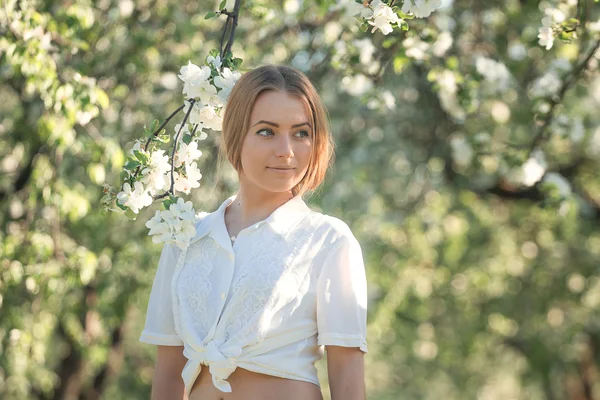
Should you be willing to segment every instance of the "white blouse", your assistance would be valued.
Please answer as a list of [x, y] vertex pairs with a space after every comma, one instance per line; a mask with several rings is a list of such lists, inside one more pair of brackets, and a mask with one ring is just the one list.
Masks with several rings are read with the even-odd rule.
[[299, 195], [278, 208], [266, 219], [242, 230], [232, 244], [224, 220], [225, 208], [235, 200], [233, 195], [215, 211], [199, 219], [196, 224], [196, 235], [185, 250], [166, 243], [163, 247], [150, 295], [144, 329], [139, 340], [148, 344], [175, 346], [184, 346], [183, 353], [188, 360], [181, 374], [188, 396], [203, 364], [209, 367], [214, 385], [223, 392], [231, 392], [231, 386], [226, 380], [238, 366], [251, 371], [286, 378], [311, 382], [320, 386], [314, 363], [323, 357], [323, 345], [358, 347], [366, 354], [367, 284], [361, 248], [348, 226], [339, 219], [310, 210]]

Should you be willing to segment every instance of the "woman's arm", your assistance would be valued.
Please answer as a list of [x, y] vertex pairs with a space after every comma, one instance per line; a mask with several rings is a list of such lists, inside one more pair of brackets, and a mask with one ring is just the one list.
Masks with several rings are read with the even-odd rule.
[[151, 400], [164, 400], [179, 399], [188, 400], [184, 393], [184, 383], [181, 374], [187, 360], [183, 353], [183, 346], [166, 346], [158, 345], [152, 387]]
[[327, 354], [327, 362], [328, 376], [331, 395], [331, 400], [366, 400], [366, 392], [364, 378], [364, 353], [357, 347], [347, 347], [328, 345], [325, 346]]

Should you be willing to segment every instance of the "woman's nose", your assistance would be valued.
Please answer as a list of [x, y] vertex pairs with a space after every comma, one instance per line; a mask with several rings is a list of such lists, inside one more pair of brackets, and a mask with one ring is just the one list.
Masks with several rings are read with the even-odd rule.
[[276, 145], [275, 155], [279, 158], [290, 158], [293, 156], [293, 152], [291, 140], [287, 135], [281, 135]]

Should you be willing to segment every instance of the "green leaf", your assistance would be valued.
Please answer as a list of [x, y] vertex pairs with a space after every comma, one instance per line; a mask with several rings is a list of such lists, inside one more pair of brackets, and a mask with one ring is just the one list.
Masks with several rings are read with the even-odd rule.
[[104, 109], [108, 108], [109, 102], [109, 98], [105, 91], [100, 88], [96, 87], [95, 89], [95, 93], [97, 101], [98, 104]]
[[565, 41], [569, 42], [573, 39], [574, 33], [575, 32], [566, 32], [564, 31], [559, 34], [559, 39]]
[[133, 170], [142, 164], [138, 161], [134, 160], [129, 160], [124, 166], [125, 169], [129, 170]]
[[457, 70], [459, 62], [457, 57], [455, 56], [449, 56], [446, 61], [446, 65], [449, 69], [453, 70]]
[[159, 120], [158, 119], [154, 119], [151, 125], [150, 131], [151, 130], [153, 133], [156, 130], [159, 124]]
[[214, 18], [218, 15], [214, 12], [208, 12], [210, 13], [206, 14], [205, 18], [204, 18], [205, 20], [213, 18]]
[[575, 27], [579, 25], [580, 21], [576, 18], [570, 18], [562, 23], [561, 25], [565, 27]]
[[219, 8], [219, 10], [225, 9], [224, 8], [226, 4], [226, 0], [224, 0], [220, 3]]
[[400, 18], [407, 20], [411, 20], [415, 18], [415, 15], [413, 14], [407, 14], [401, 11], [398, 11], [397, 14]]
[[235, 58], [233, 59], [234, 69], [238, 69], [241, 65], [243, 63], [243, 59], [239, 58]]
[[168, 134], [166, 134], [166, 129], [163, 128], [156, 137], [155, 135], [152, 140], [163, 143], [169, 143], [170, 141], [170, 135]]
[[124, 211], [130, 210], [129, 209], [129, 208], [119, 203], [118, 199], [116, 202], [115, 200], [116, 205], [121, 209]]
[[147, 155], [135, 149], [134, 154], [136, 157], [142, 164], [146, 164], [147, 163], [149, 159]]
[[399, 55], [394, 58], [393, 66], [395, 74], [399, 74], [405, 69], [408, 64], [409, 66], [409, 59], [403, 55]]
[[435, 81], [437, 76], [438, 76], [438, 72], [435, 70], [430, 70], [427, 75], [427, 79], [429, 82], [433, 82]]
[[184, 135], [184, 138], [183, 136], [182, 140], [187, 146], [192, 141], [193, 137], [190, 135]]
[[169, 195], [162, 203], [165, 210], [168, 210], [171, 205], [177, 203], [178, 198], [172, 194], [169, 194]]

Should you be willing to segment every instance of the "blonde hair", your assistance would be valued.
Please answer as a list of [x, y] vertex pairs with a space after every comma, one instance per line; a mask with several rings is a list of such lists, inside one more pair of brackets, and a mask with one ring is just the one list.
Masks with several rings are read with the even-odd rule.
[[313, 146], [308, 168], [304, 178], [291, 190], [294, 196], [303, 194], [316, 189], [323, 181], [327, 170], [333, 161], [334, 152], [334, 145], [329, 124], [329, 118], [328, 113], [319, 95], [308, 77], [300, 71], [292, 67], [281, 65], [272, 65], [268, 64], [251, 70], [240, 77], [234, 86], [228, 98], [223, 118], [222, 130], [221, 151], [236, 170], [241, 172], [241, 152], [243, 143], [250, 124], [250, 117], [257, 97], [264, 91], [280, 91], [296, 97], [302, 101], [311, 114], [313, 130]]

